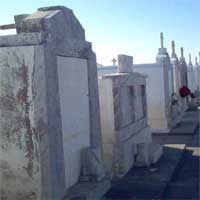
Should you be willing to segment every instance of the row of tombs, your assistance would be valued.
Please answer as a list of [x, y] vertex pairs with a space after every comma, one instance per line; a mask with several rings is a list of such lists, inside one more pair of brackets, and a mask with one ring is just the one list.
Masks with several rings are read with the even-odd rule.
[[[13, 200], [61, 200], [72, 187], [82, 182], [100, 183], [118, 177], [122, 177], [134, 166], [148, 166], [158, 161], [162, 153], [162, 146], [152, 143], [152, 132], [167, 132], [179, 121], [180, 117], [187, 108], [188, 99], [180, 97], [178, 90], [189, 83], [191, 68], [189, 72], [183, 54], [179, 62], [174, 49], [171, 63], [166, 49], [163, 45], [162, 37], [156, 63], [145, 65], [133, 65], [133, 57], [124, 55], [118, 55], [118, 66], [97, 68], [96, 57], [92, 49], [92, 45], [85, 40], [85, 31], [70, 9], [60, 6], [39, 8], [37, 12], [31, 15], [21, 15], [15, 16], [15, 23], [11, 27], [16, 29], [17, 35], [0, 36], [0, 170], [0, 199]], [[3, 25], [5, 29], [11, 25]], [[171, 96], [176, 93], [176, 98]]]

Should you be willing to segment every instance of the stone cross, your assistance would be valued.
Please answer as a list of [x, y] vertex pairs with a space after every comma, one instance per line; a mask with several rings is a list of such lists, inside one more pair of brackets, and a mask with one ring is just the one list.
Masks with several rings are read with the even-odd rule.
[[175, 57], [176, 56], [175, 51], [175, 42], [173, 40], [171, 44], [172, 48], [172, 57]]
[[161, 32], [160, 35], [161, 47], [162, 48], [164, 48], [164, 41], [163, 32]]
[[117, 61], [114, 57], [112, 60], [113, 66], [116, 66]]
[[181, 49], [181, 58], [184, 58], [184, 50], [182, 46]]

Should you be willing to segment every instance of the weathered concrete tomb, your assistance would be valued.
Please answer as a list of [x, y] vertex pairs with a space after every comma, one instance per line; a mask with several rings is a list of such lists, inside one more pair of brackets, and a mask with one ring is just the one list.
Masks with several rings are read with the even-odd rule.
[[101, 181], [104, 177], [104, 171], [101, 160], [101, 134], [98, 91], [96, 61], [96, 57], [92, 50], [91, 43], [85, 41], [85, 31], [70, 9], [60, 6], [40, 8], [37, 12], [31, 15], [25, 15], [15, 16], [17, 34], [13, 35], [0, 37], [0, 157], [0, 199], [11, 200], [60, 200], [64, 195], [66, 190], [78, 182], [81, 178], [85, 180]]
[[161, 146], [152, 143], [152, 137], [150, 129], [147, 123], [146, 85], [146, 76], [138, 73], [133, 73], [132, 68], [133, 64], [133, 60], [132, 56], [120, 55], [118, 57], [118, 73], [115, 73], [102, 76], [99, 80], [100, 107], [101, 113], [101, 119], [103, 143], [103, 153], [106, 164], [112, 176], [112, 177], [125, 175], [133, 166], [148, 166], [152, 163], [158, 160], [162, 152]]
[[180, 77], [179, 68], [179, 64], [176, 55], [174, 58], [173, 55], [175, 54], [174, 45], [172, 48], [173, 54], [171, 60], [166, 48], [164, 48], [164, 41], [163, 32], [160, 35], [161, 46], [158, 50], [158, 53], [156, 57], [156, 63], [148, 64], [141, 64], [135, 65], [135, 71], [146, 74], [148, 76], [147, 81], [147, 91], [148, 113], [149, 125], [151, 126], [154, 133], [162, 133], [169, 132], [171, 128], [175, 126], [179, 122], [181, 114], [181, 108], [177, 99], [179, 94], [179, 86], [175, 83], [180, 83], [179, 79]]

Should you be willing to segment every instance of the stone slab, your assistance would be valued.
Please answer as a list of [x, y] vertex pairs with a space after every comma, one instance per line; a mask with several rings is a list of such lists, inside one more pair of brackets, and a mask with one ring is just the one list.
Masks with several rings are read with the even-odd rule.
[[81, 158], [80, 153], [83, 148], [90, 146], [90, 127], [89, 108], [88, 85], [88, 81], [87, 60], [75, 58], [58, 56], [57, 59], [58, 74], [59, 80], [59, 89], [61, 110], [62, 124], [63, 141], [65, 164], [65, 180], [66, 188], [68, 188], [77, 182], [80, 175], [81, 163]]
[[199, 119], [199, 111], [195, 110], [197, 111], [191, 111], [185, 112], [179, 124], [178, 124], [171, 130], [170, 134], [180, 134], [185, 135], [190, 134], [188, 135], [194, 134], [198, 127]]
[[114, 74], [110, 74], [104, 75], [102, 79], [112, 79], [113, 81], [113, 86], [116, 87], [120, 85], [121, 87], [129, 85], [142, 85], [146, 84], [146, 79], [145, 81], [146, 76], [142, 74], [138, 73], [116, 73]]
[[[196, 109], [192, 110], [194, 111], [186, 111], [181, 118], [178, 124], [170, 130], [166, 131], [166, 136], [173, 135], [193, 135], [195, 134], [197, 130], [199, 125], [200, 115], [199, 111]], [[154, 137], [156, 134], [159, 138], [163, 133], [164, 132], [160, 130], [158, 131], [152, 130]], [[164, 136], [163, 138], [165, 138]]]
[[19, 46], [36, 45], [44, 43], [45, 37], [43, 33], [22, 33], [20, 34], [15, 35], [1, 36], [0, 39], [0, 47], [8, 47]]
[[198, 125], [198, 124], [194, 122], [188, 123], [189, 122], [185, 123], [181, 123], [172, 130], [171, 130], [170, 134], [183, 134], [181, 135], [190, 134], [188, 135], [194, 134], [196, 129], [197, 129]]
[[153, 141], [154, 142], [160, 144], [164, 144], [168, 143], [175, 144], [187, 144], [192, 142], [193, 138], [196, 135], [192, 135], [192, 138], [191, 135], [186, 135], [174, 134], [176, 135], [170, 134], [166, 134], [160, 133], [162, 134], [154, 134], [152, 135]]
[[103, 181], [94, 183], [84, 182], [80, 182], [75, 185], [74, 186], [70, 188], [65, 196], [62, 200], [98, 200], [102, 199], [102, 196], [107, 192], [110, 187], [110, 180], [105, 180]]

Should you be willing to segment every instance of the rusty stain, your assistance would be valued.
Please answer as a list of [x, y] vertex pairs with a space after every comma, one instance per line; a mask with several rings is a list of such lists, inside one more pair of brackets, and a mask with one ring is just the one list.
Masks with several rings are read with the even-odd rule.
[[31, 74], [32, 78], [32, 99], [34, 100], [37, 94], [35, 83], [34, 78], [35, 70], [35, 66], [33, 69], [32, 76]]
[[[21, 150], [23, 147], [26, 152], [26, 157], [28, 160], [27, 166], [23, 167], [26, 169], [27, 173], [30, 177], [32, 177], [34, 164], [33, 165], [34, 155], [33, 130], [32, 129], [30, 118], [30, 103], [28, 93], [28, 89], [30, 88], [28, 74], [28, 66], [26, 66], [24, 61], [24, 59], [22, 64], [21, 62], [21, 67], [13, 69], [12, 71], [12, 75], [16, 80], [20, 80], [21, 84], [21, 88], [19, 88], [17, 93], [15, 97], [12, 91], [13, 96], [1, 96], [0, 99], [0, 109], [2, 109], [6, 111], [12, 111], [18, 114], [17, 115], [13, 115], [7, 120], [2, 124], [2, 136], [4, 136], [5, 140], [6, 141], [4, 146], [0, 146], [5, 150], [9, 147], [9, 143], [15, 143]], [[22, 130], [25, 129], [25, 145], [23, 144], [22, 139], [22, 134], [21, 130]], [[9, 82], [8, 83], [8, 88], [12, 88]], [[7, 114], [6, 116], [5, 114], [5, 120], [6, 118]]]
[[17, 104], [20, 104], [26, 101], [27, 89], [27, 87], [25, 87], [21, 89], [22, 88], [20, 88], [16, 97], [16, 100]]
[[23, 63], [19, 70], [24, 83], [24, 87], [18, 91], [18, 99], [23, 106], [24, 104], [25, 112], [25, 117], [26, 133], [25, 137], [26, 147], [26, 156], [28, 159], [28, 163], [26, 167], [23, 167], [26, 169], [27, 173], [31, 178], [33, 174], [33, 169], [34, 149], [33, 136], [33, 132], [32, 128], [29, 114], [30, 110], [30, 104], [28, 94], [29, 82], [28, 73], [28, 69], [23, 60]]
[[[27, 162], [23, 168], [27, 171], [23, 173], [27, 173], [29, 177], [33, 178], [34, 168], [39, 171], [39, 167], [34, 163], [34, 159], [36, 159], [36, 162], [39, 162], [39, 153], [37, 148], [35, 148], [34, 142], [35, 138], [38, 142], [38, 130], [33, 128], [30, 117], [30, 112], [31, 104], [36, 93], [33, 83], [31, 84], [29, 78], [29, 74], [28, 67], [23, 60], [22, 64], [17, 62], [21, 67], [12, 67], [9, 73], [8, 79], [3, 80], [4, 85], [0, 86], [6, 91], [7, 95], [1, 94], [0, 99], [0, 110], [2, 110], [1, 123], [0, 132], [1, 130], [1, 138], [4, 141], [0, 143], [0, 150], [3, 152], [7, 152], [12, 144], [16, 145], [18, 148], [24, 152], [27, 159]], [[8, 179], [19, 179], [22, 177], [15, 177], [14, 171], [8, 171], [8, 166], [4, 163], [0, 161], [0, 169], [5, 168], [2, 178], [6, 181], [10, 181]], [[32, 191], [24, 194], [17, 193], [16, 200], [20, 200], [37, 199], [36, 193]], [[0, 200], [7, 200], [7, 195], [5, 195], [9, 193], [9, 188], [6, 188], [6, 192], [2, 191], [0, 186]], [[32, 90], [32, 94], [30, 94], [34, 96], [29, 97], [29, 90]]]

